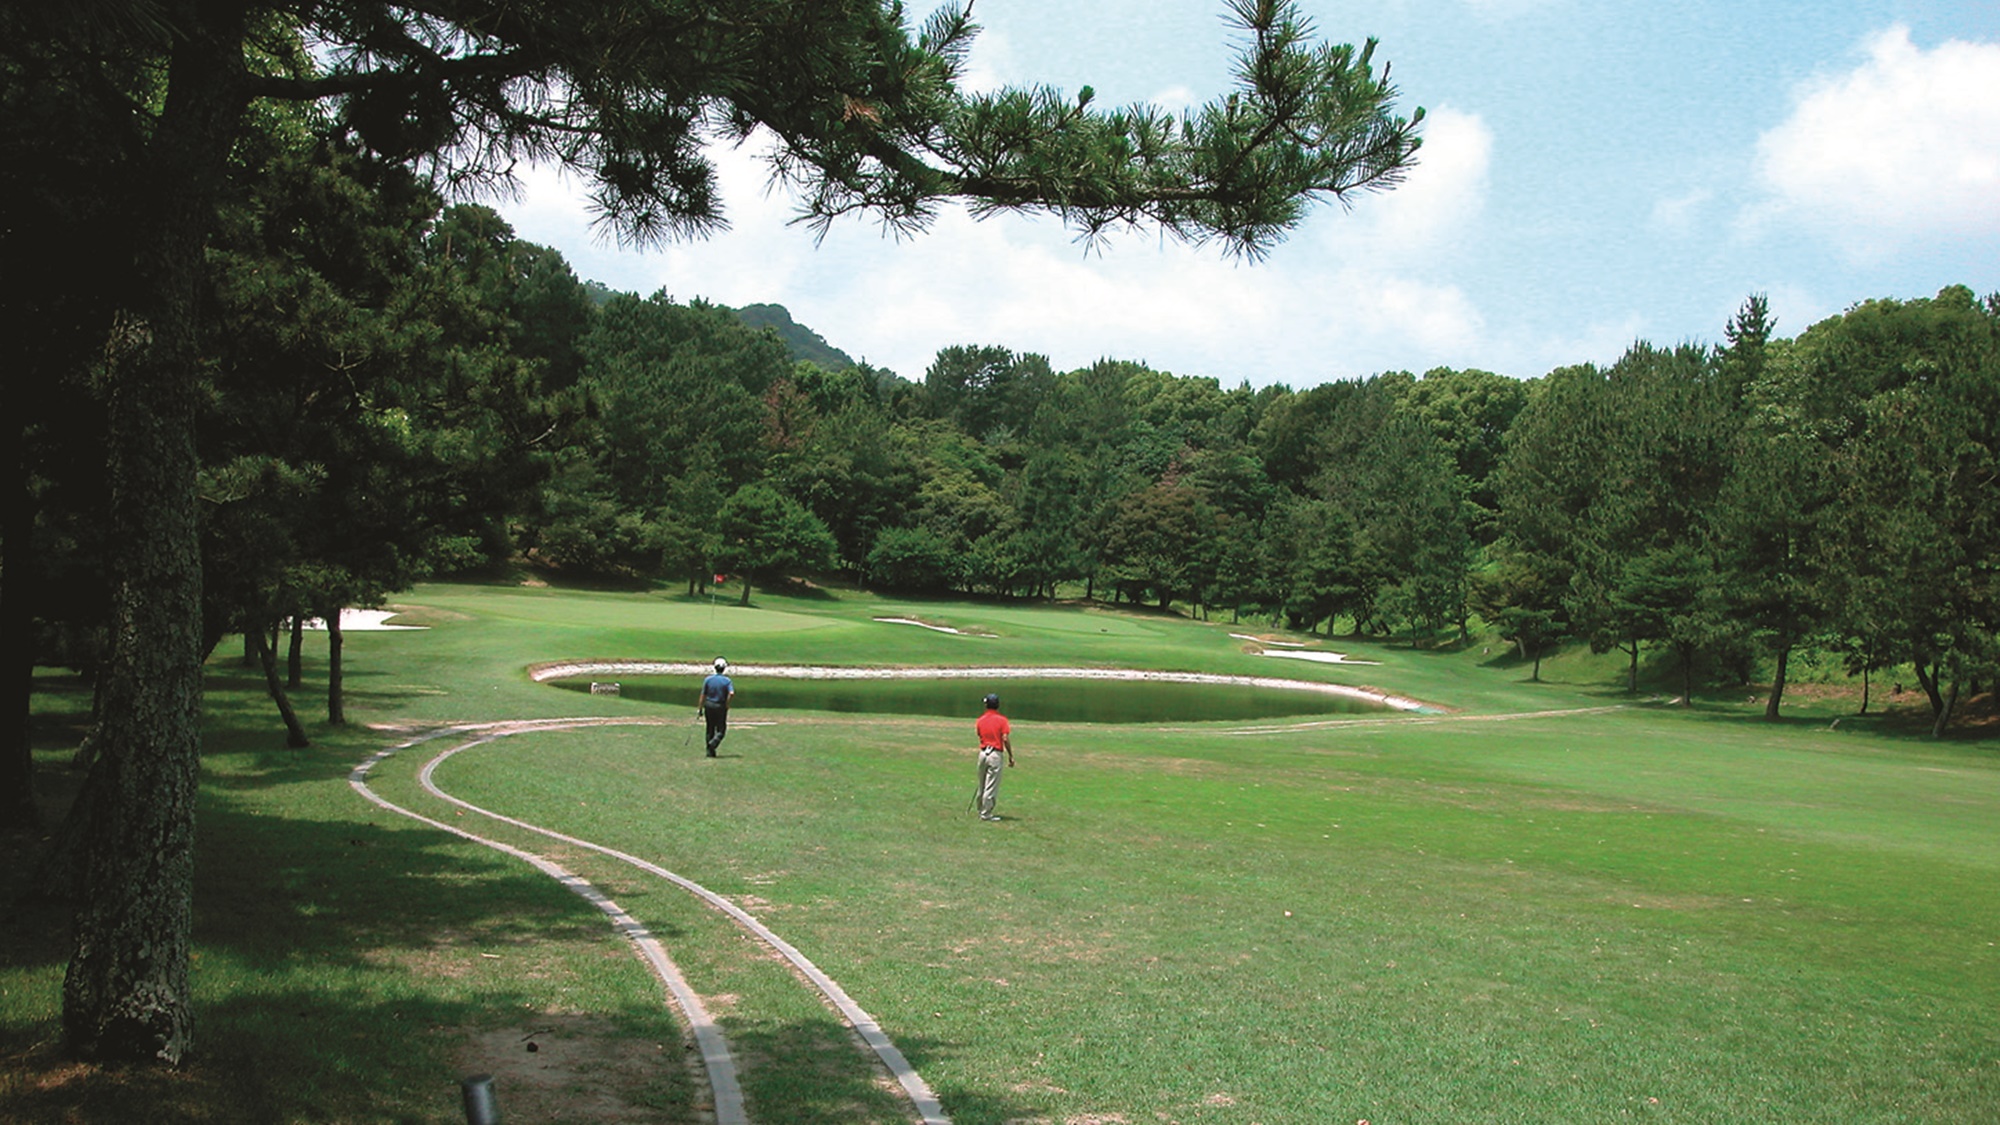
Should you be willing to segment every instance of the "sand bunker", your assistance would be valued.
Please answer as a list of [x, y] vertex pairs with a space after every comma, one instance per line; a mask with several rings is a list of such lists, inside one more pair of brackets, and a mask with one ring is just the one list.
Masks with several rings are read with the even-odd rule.
[[[397, 615], [397, 611], [344, 608], [340, 611], [340, 624], [343, 632], [420, 630], [428, 628], [427, 626], [385, 624], [386, 620]], [[324, 630], [327, 624], [320, 618], [309, 618], [303, 624], [303, 628], [310, 630]]]
[[943, 633], [962, 636], [989, 637], [994, 635], [982, 633], [971, 633], [958, 629], [946, 626], [937, 625], [911, 618], [893, 617], [875, 617], [874, 622], [909, 625]]
[[1281, 650], [1277, 651], [1264, 651], [1255, 655], [1303, 660], [1321, 663], [1335, 664], [1379, 666], [1380, 662], [1351, 659], [1344, 654], [1331, 652], [1316, 652]]
[[1268, 646], [1278, 646], [1292, 648], [1303, 648], [1308, 647], [1306, 642], [1297, 642], [1268, 639], [1251, 635], [1232, 633], [1228, 635], [1233, 639], [1249, 641]]

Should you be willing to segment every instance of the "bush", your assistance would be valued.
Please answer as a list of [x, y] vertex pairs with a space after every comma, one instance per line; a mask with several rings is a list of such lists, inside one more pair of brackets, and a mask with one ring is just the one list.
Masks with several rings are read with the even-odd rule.
[[879, 589], [915, 592], [945, 592], [955, 588], [962, 577], [960, 561], [948, 543], [934, 533], [914, 528], [887, 528], [878, 534], [867, 558], [869, 583]]

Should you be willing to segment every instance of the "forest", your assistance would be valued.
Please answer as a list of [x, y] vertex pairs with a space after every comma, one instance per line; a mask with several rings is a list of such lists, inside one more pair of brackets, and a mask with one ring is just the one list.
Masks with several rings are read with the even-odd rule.
[[[1789, 339], [1777, 336], [1763, 297], [1749, 296], [1716, 345], [1636, 343], [1612, 366], [1576, 365], [1524, 380], [1475, 369], [1392, 372], [1296, 389], [1177, 375], [1110, 358], [1071, 372], [998, 344], [945, 346], [918, 381], [869, 366], [799, 360], [775, 332], [701, 299], [613, 292], [577, 278], [556, 251], [520, 240], [489, 207], [444, 203], [425, 182], [310, 136], [274, 130], [246, 158], [203, 288], [211, 332], [200, 426], [204, 649], [241, 635], [282, 701], [276, 625], [376, 604], [417, 580], [521, 561], [571, 577], [664, 580], [749, 601], [756, 584], [832, 579], [909, 593], [1094, 598], [1301, 628], [1446, 644], [1488, 625], [1532, 661], [1562, 642], [1626, 654], [1635, 690], [1643, 657], [1673, 668], [1683, 699], [1707, 684], [1769, 681], [1768, 714], [1777, 716], [1794, 653], [1834, 654], [1851, 674], [1909, 665], [1943, 731], [1966, 687], [1992, 681], [1996, 662], [1996, 427], [2000, 427], [2000, 300], [1952, 287], [1926, 299], [1866, 301]], [[34, 582], [36, 660], [89, 670], [100, 656], [105, 608], [101, 410], [83, 379], [47, 390], [21, 418], [20, 528], [8, 528], [9, 578]]]

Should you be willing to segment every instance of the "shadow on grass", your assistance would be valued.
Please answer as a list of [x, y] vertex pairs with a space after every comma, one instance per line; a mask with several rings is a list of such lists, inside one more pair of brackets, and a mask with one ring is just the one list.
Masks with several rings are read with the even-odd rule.
[[[852, 1066], [854, 1052], [862, 1049], [846, 1025], [830, 1017], [766, 1027], [730, 1028], [731, 1045], [751, 1064], [743, 1077], [753, 1119], [799, 1125], [853, 1125], [864, 1122], [905, 1122], [911, 1117], [907, 1102], [889, 1089], [894, 1081], [885, 1073]], [[1007, 1122], [1048, 1120], [1049, 1108], [967, 1087], [932, 1087], [955, 1125], [1002, 1125]], [[961, 1050], [962, 1046], [931, 1037], [902, 1033], [896, 1043], [920, 1073]]]
[[[0, 1006], [0, 1121], [261, 1122], [294, 1120], [427, 1122], [452, 1120], [456, 1091], [451, 1057], [467, 1029], [508, 1017], [535, 999], [528, 991], [503, 986], [475, 991], [433, 989], [421, 977], [478, 955], [475, 949], [519, 945], [542, 937], [553, 902], [527, 878], [474, 869], [455, 857], [434, 856], [414, 838], [357, 825], [312, 824], [249, 816], [207, 804], [202, 813], [195, 897], [193, 1054], [179, 1069], [82, 1065], [64, 1056], [55, 1018], [68, 948], [69, 905], [23, 897], [9, 879], [9, 920], [0, 930], [0, 954], [19, 993]], [[480, 885], [442, 894], [442, 881], [454, 876]]]
[[73, 1062], [64, 1057], [52, 1026], [0, 1026], [0, 1119], [23, 1123], [83, 1121], [168, 1123], [193, 1122], [350, 1121], [447, 1122], [457, 1092], [442, 1031], [470, 1021], [488, 1004], [444, 1004], [430, 999], [382, 1003], [359, 995], [300, 989], [257, 994], [238, 993], [218, 1002], [196, 1002], [194, 1053], [180, 1068], [100, 1066]]
[[[459, 1122], [457, 1082], [466, 1070], [499, 1070], [504, 1060], [466, 1059], [463, 1051], [478, 1032], [545, 1022], [551, 988], [522, 987], [521, 981], [575, 975], [579, 962], [545, 955], [553, 943], [638, 967], [625, 943], [566, 889], [509, 859], [473, 854], [435, 830], [304, 819], [238, 807], [226, 783], [202, 807], [196, 891], [195, 1051], [181, 1069], [100, 1067], [65, 1059], [54, 1019], [22, 1015], [18, 1000], [0, 1007], [0, 1120], [26, 1123], [83, 1121], [188, 1122], [362, 1121]], [[752, 1070], [745, 1083], [773, 1121], [838, 1123], [907, 1121], [907, 1111], [876, 1082], [843, 1025], [829, 1017], [748, 1028], [733, 1045]], [[703, 1121], [698, 1084], [651, 1068], [605, 1068], [595, 1051], [590, 1066], [532, 1094], [530, 1121], [600, 1121], [604, 1104], [646, 1106], [646, 1121]], [[9, 885], [10, 916], [0, 927], [0, 956], [17, 979], [29, 972], [53, 1009], [67, 950], [68, 907], [51, 901], [20, 902]], [[656, 1008], [599, 1013], [648, 1042], [680, 1027], [662, 1000]], [[316, 771], [302, 763], [258, 778], [258, 786]], [[678, 927], [652, 927], [669, 946], [689, 936]], [[517, 1056], [515, 1067], [543, 1067]]]
[[863, 1063], [860, 1053], [865, 1050], [846, 1026], [831, 1016], [773, 1024], [730, 1021], [726, 1032], [743, 1068], [744, 1092], [753, 1120], [782, 1121], [792, 1125], [850, 1125], [909, 1121], [909, 1105], [894, 1091], [893, 1078]]
[[[21, 899], [19, 881], [39, 840], [7, 840], [0, 965], [17, 994], [0, 998], [0, 1121], [29, 1123], [83, 1121], [252, 1122], [297, 1121], [461, 1122], [457, 1083], [465, 1070], [500, 1067], [464, 1054], [476, 1039], [516, 1042], [502, 1032], [548, 1020], [603, 964], [643, 973], [627, 944], [570, 891], [519, 863], [359, 803], [342, 782], [373, 741], [362, 731], [303, 750], [288, 750], [231, 720], [212, 733], [218, 742], [260, 748], [208, 754], [197, 830], [194, 1051], [181, 1069], [100, 1067], [65, 1058], [55, 1017], [68, 948], [69, 907], [63, 903]], [[836, 1123], [908, 1120], [907, 1110], [879, 1084], [843, 1025], [830, 1017], [747, 1026], [735, 1049], [754, 1069], [745, 1084], [775, 1120]], [[591, 1051], [589, 1066], [546, 1087], [521, 1092], [522, 1121], [603, 1121], [603, 1105], [646, 1106], [646, 1121], [703, 1121], [699, 1083], [658, 1063], [688, 1057], [675, 1045], [645, 1067], [603, 1065], [610, 1050]], [[656, 1006], [596, 1013], [624, 1032], [650, 1044], [682, 1033], [663, 998]], [[523, 1079], [547, 1076], [547, 1054], [511, 1060]], [[692, 939], [681, 927], [654, 925], [653, 932], [669, 946]], [[328, 801], [356, 801], [353, 817], [328, 816]]]

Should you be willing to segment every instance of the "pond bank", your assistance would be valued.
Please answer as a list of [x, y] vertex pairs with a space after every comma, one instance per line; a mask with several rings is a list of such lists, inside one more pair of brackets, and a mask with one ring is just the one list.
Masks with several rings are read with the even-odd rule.
[[[904, 679], [1068, 679], [1114, 681], [1137, 681], [1255, 687], [1314, 692], [1365, 702], [1399, 711], [1426, 714], [1442, 714], [1445, 708], [1372, 688], [1272, 677], [1126, 669], [1063, 667], [875, 667], [731, 664], [732, 676], [835, 680]], [[707, 675], [713, 668], [708, 662], [622, 661], [563, 661], [531, 665], [527, 673], [536, 683], [575, 677]]]

